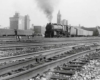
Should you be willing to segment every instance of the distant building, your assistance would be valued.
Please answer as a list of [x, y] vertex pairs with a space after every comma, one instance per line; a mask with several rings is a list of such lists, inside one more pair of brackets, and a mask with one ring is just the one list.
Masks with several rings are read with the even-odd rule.
[[62, 20], [63, 31], [67, 31], [68, 27], [68, 21], [65, 19]]
[[68, 25], [68, 22], [65, 18], [64, 20], [63, 18], [62, 23], [63, 26]]
[[36, 35], [40, 35], [44, 36], [46, 29], [45, 31], [45, 27], [39, 26], [34, 26], [34, 34]]
[[60, 10], [57, 15], [57, 24], [61, 24], [61, 15]]
[[31, 30], [34, 30], [34, 24], [31, 24], [30, 27]]
[[41, 26], [34, 26], [34, 33], [37, 34], [41, 33]]
[[24, 16], [20, 16], [19, 13], [14, 13], [16, 14], [12, 17], [10, 17], [10, 29], [15, 29], [19, 30], [17, 29], [21, 30], [25, 30], [29, 29], [30, 24], [30, 20], [28, 15], [27, 14], [24, 18]]
[[19, 13], [14, 13], [16, 14], [12, 17], [10, 17], [10, 29], [18, 29], [19, 19]]
[[19, 16], [18, 21], [18, 29], [21, 30], [25, 30], [25, 18], [23, 16]]
[[29, 29], [30, 27], [30, 19], [28, 15], [26, 15], [25, 18], [25, 30]]

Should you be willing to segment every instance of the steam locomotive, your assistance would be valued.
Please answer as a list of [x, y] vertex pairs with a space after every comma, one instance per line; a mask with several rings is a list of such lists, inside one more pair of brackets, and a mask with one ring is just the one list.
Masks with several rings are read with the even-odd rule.
[[71, 37], [69, 36], [73, 37], [77, 37], [75, 36], [79, 37], [83, 36], [81, 37], [86, 36], [92, 36], [93, 35], [93, 31], [88, 31], [83, 29], [79, 27], [72, 26], [64, 25], [64, 26], [60, 24], [56, 24], [48, 23], [46, 26], [45, 37]]
[[[64, 31], [63, 26], [59, 24], [54, 24], [48, 23], [46, 27], [45, 36], [46, 37], [61, 37], [66, 36], [66, 34], [65, 36], [66, 32], [68, 32], [67, 29]], [[67, 26], [65, 27], [67, 28]], [[68, 33], [67, 33], [67, 34], [68, 34]]]

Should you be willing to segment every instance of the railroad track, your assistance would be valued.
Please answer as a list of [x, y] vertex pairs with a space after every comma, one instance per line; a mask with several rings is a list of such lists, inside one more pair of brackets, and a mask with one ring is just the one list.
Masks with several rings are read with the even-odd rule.
[[[1, 78], [1, 80], [27, 80], [31, 77], [37, 75], [35, 74], [40, 74], [44, 72], [49, 69], [52, 69], [58, 65], [60, 65], [64, 63], [72, 60], [79, 57], [90, 53], [90, 52], [94, 52], [97, 50], [93, 49], [95, 50], [89, 50], [81, 52], [74, 54], [68, 55], [65, 57], [63, 57], [59, 59], [53, 61], [49, 61], [48, 63], [48, 61], [42, 64], [43, 63], [39, 63], [42, 65], [38, 65], [38, 66], [28, 70], [20, 72], [21, 73], [17, 73], [13, 75], [5, 77], [6, 78]], [[63, 52], [59, 52], [59, 54], [64, 53], [64, 50]], [[1, 72], [1, 71], [0, 70], [0, 72]]]
[[[16, 55], [16, 56], [2, 57], [0, 58], [0, 63], [3, 63], [3, 62], [15, 61], [15, 60], [27, 59], [33, 57], [33, 56], [37, 56], [41, 54], [48, 55], [49, 56], [50, 55], [51, 56], [50, 54], [52, 54], [53, 57], [53, 54], [56, 55], [58, 52], [62, 52], [64, 50], [66, 51], [66, 50], [71, 50], [72, 48], [73, 47], [77, 45], [65, 46], [65, 47], [61, 47], [61, 48], [50, 49], [50, 50], [43, 50], [44, 51], [32, 52], [27, 54]], [[81, 45], [81, 44], [78, 44], [78, 45]], [[55, 54], [54, 53], [55, 53]]]
[[30, 43], [32, 44], [26, 43], [28, 44], [19, 43], [21, 44], [16, 44], [10, 45], [12, 44], [6, 44], [0, 45], [0, 48], [7, 48], [10, 47], [8, 48], [18, 47], [22, 47], [35, 46], [43, 46], [43, 44], [34, 44]]
[[[15, 70], [22, 67], [23, 66], [25, 66], [29, 64], [33, 64], [34, 63], [35, 64], [36, 63], [35, 56], [41, 55], [41, 54], [46, 56], [47, 57], [52, 57], [52, 56], [66, 52], [72, 49], [71, 47], [65, 47], [61, 48], [49, 50], [37, 52], [24, 55], [16, 56], [12, 57], [0, 58], [0, 63], [5, 63], [6, 61], [7, 64], [0, 66], [0, 73], [1, 71], [0, 75], [4, 73], [8, 72], [12, 70]], [[16, 62], [8, 63], [11, 61], [15, 61]]]
[[[12, 42], [11, 43], [8, 43], [8, 44], [6, 43], [5, 44], [2, 44], [0, 45], [0, 48], [8, 48], [9, 47], [9, 48], [13, 48], [13, 47], [26, 47], [26, 46], [43, 46], [43, 45], [53, 45], [53, 44], [70, 44], [70, 43], [74, 43], [75, 44], [75, 43], [86, 43], [86, 42], [99, 42], [99, 39], [90, 39], [88, 40], [88, 39], [85, 40], [85, 39], [84, 40], [72, 40], [72, 39], [71, 40], [64, 40], [64, 41], [62, 40], [62, 41], [56, 41], [57, 39], [53, 41], [44, 41], [44, 42], [40, 42], [40, 43], [34, 43], [32, 44], [32, 42], [30, 43], [25, 42], [23, 43], [23, 42], [15, 42], [12, 44]], [[73, 38], [74, 39], [74, 38]], [[63, 42], [62, 42], [63, 41]], [[12, 45], [11, 44], [12, 44]]]
[[[100, 60], [100, 51], [96, 51], [98, 52], [92, 53], [83, 57], [78, 58], [67, 63], [65, 63], [62, 65], [55, 67], [54, 70], [50, 71], [50, 70], [47, 72], [51, 72], [51, 75], [47, 75], [46, 73], [43, 74], [47, 76], [45, 76], [46, 78], [46, 80], [52, 80], [50, 79], [54, 80], [56, 79], [60, 79], [63, 80], [61, 79], [67, 80], [65, 79], [72, 80], [74, 79], [71, 77], [75, 77], [77, 74], [82, 77], [82, 76], [83, 75], [78, 73], [82, 71], [84, 72], [85, 70], [83, 69], [87, 69], [86, 66], [87, 65], [90, 63], [92, 62], [90, 61]], [[37, 79], [35, 78], [39, 77], [39, 74], [38, 76], [33, 77], [33, 79]], [[91, 76], [90, 78], [92, 79], [93, 75], [92, 76], [91, 75], [89, 76]], [[79, 78], [77, 76], [75, 80]]]
[[56, 53], [60, 51], [67, 50], [65, 49], [70, 50], [72, 49], [72, 45], [71, 48], [69, 45], [69, 47], [55, 48], [56, 49], [45, 50], [37, 52], [34, 52], [26, 54], [19, 55], [15, 56], [5, 57], [1, 57], [0, 59], [0, 63], [7, 61], [10, 62], [8, 61], [19, 60], [32, 57], [35, 56], [37, 56], [41, 54], [47, 54]]
[[[35, 44], [23, 45], [10, 45], [0, 46], [0, 51], [5, 51], [9, 50], [7, 51], [12, 50], [23, 50], [24, 48], [28, 48], [29, 47], [31, 48], [34, 47], [32, 48], [37, 47], [42, 47], [47, 45], [47, 47], [57, 45], [59, 46], [60, 44], [62, 48], [64, 46], [78, 45], [82, 43], [85, 44], [90, 42], [78, 42], [80, 43], [74, 42], [72, 42], [74, 43], [66, 43], [52, 44], [41, 44], [33, 45]], [[60, 47], [56, 47], [54, 48], [58, 48]], [[93, 42], [91, 42], [91, 43], [95, 43]], [[61, 44], [62, 44], [63, 45], [61, 45]], [[52, 48], [51, 47], [51, 49], [52, 49]]]
[[21, 48], [30, 47], [43, 46], [48, 46], [59, 45], [63, 44], [64, 46], [66, 43], [66, 46], [73, 45], [75, 44], [76, 46], [76, 43], [69, 42], [71, 43], [67, 42], [62, 42], [58, 43], [26, 43], [14, 44], [1, 44], [0, 47], [1, 51], [3, 49], [7, 49], [11, 48], [9, 49], [16, 48]]
[[[0, 63], [8, 62], [13, 61], [19, 60], [28, 59], [35, 58], [33, 57], [43, 54], [41, 55], [48, 55], [49, 58], [50, 57], [57, 55], [59, 52], [63, 52], [64, 51], [65, 52], [73, 49], [71, 48], [77, 45], [70, 45], [72, 46], [67, 46], [59, 48], [52, 49], [48, 50], [46, 50], [35, 52], [30, 53], [26, 54], [16, 55], [16, 56], [2, 57], [0, 59]], [[80, 44], [76, 46], [81, 46], [83, 44]], [[53, 56], [51, 56], [51, 55], [52, 55]], [[1, 68], [1, 67], [0, 66], [0, 68]], [[47, 56], [46, 56], [46, 57], [47, 57]]]

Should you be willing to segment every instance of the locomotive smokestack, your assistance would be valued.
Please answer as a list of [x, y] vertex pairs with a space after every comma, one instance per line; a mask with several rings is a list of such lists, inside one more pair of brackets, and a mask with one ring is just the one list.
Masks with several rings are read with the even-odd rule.
[[52, 20], [50, 20], [49, 23], [52, 23]]

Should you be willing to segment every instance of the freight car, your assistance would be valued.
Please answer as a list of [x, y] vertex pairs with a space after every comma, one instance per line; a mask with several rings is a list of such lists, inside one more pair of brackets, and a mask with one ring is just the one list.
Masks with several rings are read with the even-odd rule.
[[92, 36], [93, 35], [93, 31], [91, 31], [85, 30], [79, 27], [76, 28], [77, 32], [76, 34], [79, 38], [80, 37]]
[[77, 32], [76, 34], [78, 36], [76, 37], [80, 37], [84, 36], [83, 32], [84, 34], [84, 30], [80, 28], [76, 28]]
[[25, 36], [29, 36], [33, 35], [33, 31], [31, 30], [17, 30], [17, 35]]
[[10, 36], [14, 35], [14, 30], [10, 29], [0, 29], [0, 36], [7, 36], [12, 35]]
[[68, 30], [69, 36], [74, 37], [76, 36], [77, 31], [75, 27], [71, 26], [67, 28], [69, 29]]
[[7, 29], [0, 29], [0, 36], [17, 36], [15, 35], [20, 36], [31, 36], [35, 33], [31, 30], [19, 30]]

